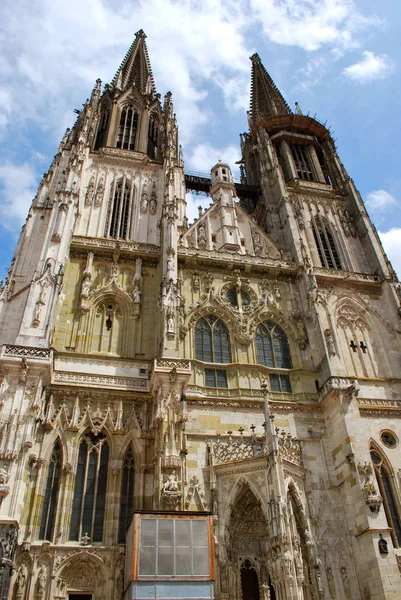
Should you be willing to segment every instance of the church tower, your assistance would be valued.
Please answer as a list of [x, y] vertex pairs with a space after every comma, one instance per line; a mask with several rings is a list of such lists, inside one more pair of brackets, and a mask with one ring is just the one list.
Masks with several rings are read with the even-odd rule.
[[[235, 183], [229, 165], [219, 160], [206, 177], [186, 176], [171, 92], [162, 97], [156, 92], [143, 31], [139, 31], [110, 85], [97, 81], [73, 128], [67, 132], [30, 208], [0, 300], [1, 383], [0, 398], [0, 543], [1, 547], [0, 600], [124, 600], [151, 598], [238, 600], [395, 599], [401, 595], [401, 508], [399, 447], [401, 406], [400, 287], [359, 194], [341, 162], [328, 129], [315, 119], [291, 110], [257, 56], [253, 54], [249, 131], [241, 135], [242, 181]], [[186, 218], [185, 192], [190, 188], [208, 193], [211, 203], [191, 225]]]

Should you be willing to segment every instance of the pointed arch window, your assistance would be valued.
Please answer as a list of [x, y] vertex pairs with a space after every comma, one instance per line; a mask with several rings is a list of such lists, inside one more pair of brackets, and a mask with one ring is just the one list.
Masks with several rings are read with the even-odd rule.
[[109, 237], [116, 238], [127, 239], [129, 230], [131, 195], [131, 184], [126, 180], [120, 180], [115, 187], [114, 192], [114, 196], [110, 200], [110, 206], [108, 218], [108, 233]]
[[149, 118], [148, 137], [148, 154], [151, 159], [157, 158], [158, 136], [158, 123], [156, 119], [152, 114]]
[[50, 460], [46, 484], [43, 508], [39, 536], [40, 539], [45, 540], [52, 541], [53, 537], [59, 487], [60, 481], [60, 476], [62, 460], [62, 450], [60, 441], [57, 440], [54, 447]]
[[126, 531], [132, 518], [134, 502], [134, 488], [135, 468], [134, 455], [131, 445], [127, 451], [124, 458], [122, 474], [122, 482], [120, 504], [119, 532], [118, 537], [118, 543], [125, 543]]
[[[256, 331], [256, 347], [258, 363], [270, 368], [281, 369], [292, 369], [292, 364], [290, 350], [287, 337], [284, 332], [278, 325], [268, 321], [259, 325]], [[270, 373], [270, 386], [272, 391], [291, 392], [291, 386], [289, 376], [285, 374]]]
[[196, 359], [206, 362], [217, 363], [231, 363], [231, 358], [230, 337], [226, 326], [222, 321], [213, 315], [199, 319], [196, 325], [195, 332], [195, 353]]
[[103, 537], [103, 531], [106, 495], [109, 454], [109, 447], [106, 436], [101, 433], [96, 436], [92, 433], [86, 433], [80, 442], [73, 500], [69, 539], [73, 541], [78, 541], [84, 536], [88, 536], [92, 542], [101, 542]]
[[[232, 362], [231, 356], [230, 337], [227, 328], [223, 322], [212, 314], [206, 317], [198, 320], [195, 329], [195, 355], [196, 359], [206, 362], [227, 364]], [[228, 388], [228, 384], [226, 371], [222, 369], [213, 369], [207, 368], [205, 371], [205, 383], [206, 387]]]
[[375, 449], [371, 449], [371, 458], [373, 463], [378, 484], [381, 496], [382, 496], [384, 508], [388, 524], [391, 529], [391, 535], [394, 547], [399, 548], [401, 547], [401, 522], [399, 508], [396, 495], [396, 489], [394, 485], [393, 478], [390, 474], [389, 468], [385, 464], [381, 455]]
[[138, 112], [134, 108], [129, 106], [122, 109], [119, 126], [116, 146], [117, 148], [134, 150], [135, 146], [138, 126]]
[[104, 146], [106, 141], [107, 135], [107, 131], [110, 119], [110, 110], [107, 106], [102, 112], [100, 118], [95, 147], [95, 149], [99, 149], [100, 147]]
[[319, 215], [314, 219], [312, 221], [312, 229], [319, 256], [320, 262], [322, 267], [337, 269], [342, 269], [340, 258], [335, 243], [334, 238], [329, 225], [326, 220]]

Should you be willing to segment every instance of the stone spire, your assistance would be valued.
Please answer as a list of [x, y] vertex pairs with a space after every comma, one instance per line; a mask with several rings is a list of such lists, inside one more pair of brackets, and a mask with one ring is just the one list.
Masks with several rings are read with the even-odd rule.
[[145, 40], [146, 36], [142, 29], [135, 34], [135, 39], [115, 75], [112, 82], [112, 86], [122, 91], [126, 90], [134, 84], [142, 95], [148, 94], [153, 95], [156, 93], [152, 72]]
[[251, 87], [250, 115], [250, 121], [253, 126], [263, 120], [274, 116], [286, 114], [291, 114], [291, 110], [261, 62], [259, 55], [255, 53], [249, 58], [252, 62]]

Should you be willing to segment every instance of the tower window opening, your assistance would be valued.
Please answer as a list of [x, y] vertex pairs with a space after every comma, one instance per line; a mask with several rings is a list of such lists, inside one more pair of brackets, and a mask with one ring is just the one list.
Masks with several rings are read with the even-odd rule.
[[297, 144], [291, 144], [291, 151], [297, 173], [298, 178], [306, 180], [313, 180], [313, 174], [308, 155], [305, 146]]
[[106, 328], [109, 332], [111, 330], [112, 326], [112, 320], [110, 315], [109, 315], [106, 321]]
[[88, 432], [83, 438], [79, 446], [78, 462], [76, 472], [75, 485], [73, 499], [69, 539], [73, 541], [78, 541], [84, 536], [88, 536], [92, 542], [101, 542], [103, 537], [104, 518], [106, 499], [107, 478], [109, 457], [109, 447], [106, 436], [100, 432], [97, 436]]
[[158, 124], [156, 120], [152, 115], [149, 119], [148, 136], [148, 148], [147, 152], [150, 158], [153, 159], [157, 158], [158, 136]]
[[371, 450], [371, 458], [374, 465], [375, 472], [381, 496], [382, 496], [384, 508], [388, 524], [391, 529], [391, 535], [394, 547], [399, 548], [401, 547], [401, 522], [397, 507], [395, 495], [396, 486], [394, 484], [394, 477], [392, 477], [380, 454], [374, 450]]
[[133, 150], [135, 149], [135, 145], [136, 137], [138, 126], [138, 113], [131, 107], [127, 107], [122, 110], [119, 127], [116, 146], [117, 148]]
[[126, 180], [123, 185], [123, 181], [119, 181], [115, 189], [114, 198], [111, 202], [111, 215], [109, 214], [109, 222], [110, 222], [108, 234], [110, 237], [126, 239], [128, 234], [128, 225], [130, 210], [130, 205], [131, 187]]
[[38, 539], [52, 541], [54, 531], [57, 503], [57, 498], [58, 494], [60, 477], [62, 454], [60, 441], [56, 441], [50, 461], [47, 478], [41, 522], [39, 537]]
[[332, 185], [332, 182], [328, 172], [326, 164], [322, 150], [320, 147], [315, 147], [316, 154], [326, 182], [327, 184]]
[[331, 232], [328, 223], [319, 216], [312, 221], [312, 229], [322, 267], [337, 269], [341, 269], [342, 268], [340, 260], [333, 236]]

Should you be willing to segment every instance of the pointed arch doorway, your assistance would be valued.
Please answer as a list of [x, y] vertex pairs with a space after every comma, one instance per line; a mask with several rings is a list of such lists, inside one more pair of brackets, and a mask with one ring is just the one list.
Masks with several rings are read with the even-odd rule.
[[232, 507], [227, 533], [227, 542], [229, 565], [229, 573], [226, 579], [228, 584], [229, 598], [234, 600], [264, 600], [268, 598], [275, 600], [276, 596], [267, 570], [267, 563], [268, 537], [267, 522], [260, 503], [246, 482], [239, 489]]
[[249, 560], [245, 560], [241, 567], [240, 573], [241, 579], [241, 584], [242, 600], [261, 600], [259, 590], [259, 585], [257, 573], [251, 562]]

